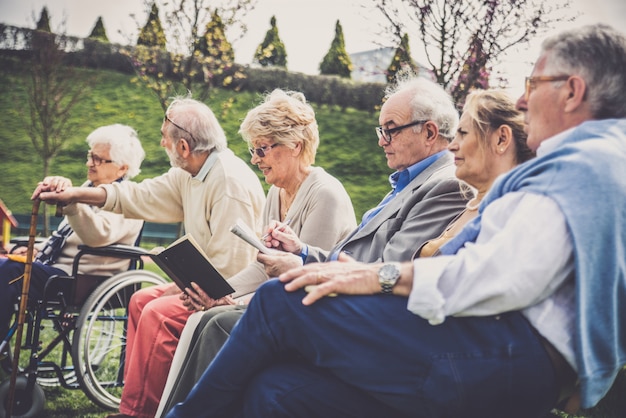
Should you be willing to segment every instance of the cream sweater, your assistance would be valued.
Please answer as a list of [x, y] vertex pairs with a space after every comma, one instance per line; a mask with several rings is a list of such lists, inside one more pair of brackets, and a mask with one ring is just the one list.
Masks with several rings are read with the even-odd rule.
[[265, 201], [264, 193], [258, 178], [249, 166], [229, 150], [218, 152], [212, 152], [199, 173], [193, 178], [185, 169], [173, 168], [163, 175], [137, 183], [128, 181], [100, 186], [106, 190], [107, 196], [103, 209], [123, 214], [127, 217], [162, 223], [183, 222], [185, 231], [193, 236], [203, 248], [214, 266], [225, 278], [229, 278], [255, 260], [256, 250], [233, 234], [229, 230], [239, 217], [258, 232], [261, 228], [261, 215]]
[[[325, 249], [329, 249], [342, 240], [356, 227], [356, 220], [353, 207], [349, 196], [341, 183], [335, 178], [319, 167], [313, 167], [310, 173], [300, 187], [285, 219], [291, 219], [290, 226], [302, 241]], [[268, 279], [263, 264], [255, 261], [228, 281], [237, 292], [232, 296], [237, 297], [254, 292], [258, 286]], [[279, 209], [279, 188], [272, 186], [268, 192], [267, 201], [263, 214], [263, 220], [266, 226], [272, 220], [280, 220]]]

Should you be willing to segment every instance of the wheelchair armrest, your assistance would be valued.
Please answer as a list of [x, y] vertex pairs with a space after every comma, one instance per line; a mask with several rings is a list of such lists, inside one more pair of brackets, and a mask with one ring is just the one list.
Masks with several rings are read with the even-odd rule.
[[44, 306], [46, 306], [52, 303], [60, 304], [64, 307], [68, 306], [66, 301], [72, 298], [71, 294], [66, 295], [66, 289], [70, 289], [70, 285], [64, 285], [63, 282], [67, 282], [74, 281], [76, 277], [61, 275], [52, 275], [45, 282], [42, 302]]
[[[13, 253], [14, 249], [21, 247], [27, 247], [29, 242], [29, 237], [27, 236], [21, 236], [13, 238], [9, 241], [9, 243], [14, 245], [11, 247], [10, 253]], [[47, 238], [41, 237], [36, 237], [35, 240], [35, 244], [40, 244], [46, 241]]]
[[149, 252], [141, 247], [119, 244], [114, 244], [102, 247], [92, 247], [85, 245], [78, 245], [79, 254], [90, 254], [102, 256], [125, 258], [137, 258], [148, 254]]
[[73, 264], [72, 275], [76, 276], [81, 257], [87, 254], [107, 257], [111, 257], [123, 259], [136, 260], [142, 264], [141, 257], [149, 254], [149, 252], [141, 247], [119, 244], [113, 244], [108, 246], [98, 247], [92, 247], [85, 245], [78, 245], [79, 253], [75, 256]]

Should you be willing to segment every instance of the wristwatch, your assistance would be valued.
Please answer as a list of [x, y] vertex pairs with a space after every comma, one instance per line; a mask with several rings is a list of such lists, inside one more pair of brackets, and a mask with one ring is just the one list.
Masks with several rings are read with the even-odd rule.
[[393, 288], [400, 277], [400, 271], [397, 263], [386, 263], [379, 269], [378, 274], [379, 281], [381, 288], [381, 292], [384, 294], [391, 294]]

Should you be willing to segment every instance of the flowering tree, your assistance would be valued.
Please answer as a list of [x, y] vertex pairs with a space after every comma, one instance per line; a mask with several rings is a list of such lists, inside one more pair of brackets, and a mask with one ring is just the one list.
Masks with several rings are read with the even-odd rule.
[[231, 63], [234, 61], [234, 51], [232, 45], [226, 38], [224, 25], [217, 11], [214, 11], [211, 21], [206, 26], [204, 35], [199, 38], [196, 51], [206, 57], [210, 57], [219, 61]]
[[388, 23], [387, 30], [397, 39], [401, 39], [403, 33], [418, 33], [428, 66], [437, 82], [453, 92], [457, 101], [463, 102], [469, 88], [476, 85], [478, 78], [487, 76], [493, 65], [497, 63], [502, 54], [514, 46], [523, 45], [540, 33], [544, 32], [556, 22], [566, 19], [570, 0], [556, 0], [552, 2], [536, 0], [372, 0], [374, 7], [384, 15]]
[[489, 89], [489, 76], [490, 72], [486, 67], [486, 57], [482, 48], [482, 41], [478, 38], [474, 38], [471, 43], [470, 47], [469, 54], [463, 66], [458, 78], [453, 84], [451, 90], [451, 94], [459, 108], [463, 107], [466, 95], [473, 89]]
[[338, 75], [345, 78], [350, 78], [353, 65], [345, 47], [345, 42], [342, 27], [339, 21], [337, 19], [335, 30], [335, 36], [328, 52], [324, 57], [320, 65], [320, 73], [326, 75]]
[[279, 35], [275, 16], [272, 16], [270, 22], [271, 27], [267, 32], [263, 41], [257, 48], [255, 52], [253, 62], [257, 63], [264, 67], [269, 66], [282, 67], [287, 68], [287, 59], [286, 48]]
[[[228, 84], [239, 78], [243, 78], [243, 74], [233, 69], [232, 47], [225, 34], [231, 29], [243, 36], [247, 29], [241, 17], [254, 7], [257, 0], [176, 0], [171, 1], [157, 0], [162, 5], [158, 8], [162, 13], [164, 34], [166, 41], [165, 47], [141, 45], [122, 51], [129, 57], [137, 75], [135, 80], [144, 84], [156, 94], [163, 109], [167, 108], [169, 98], [181, 91], [188, 91], [201, 100], [205, 99], [217, 82]], [[150, 5], [146, 4], [151, 10], [156, 1]], [[203, 26], [204, 34], [200, 35]]]
[[159, 10], [157, 5], [153, 2], [147, 22], [142, 28], [137, 41], [137, 45], [140, 45], [148, 47], [155, 47], [165, 49], [166, 47], [166, 39], [162, 24], [159, 15]]
[[398, 47], [395, 52], [390, 64], [387, 70], [386, 77], [388, 83], [393, 82], [396, 74], [398, 71], [410, 69], [414, 73], [418, 73], [418, 68], [411, 56], [409, 42], [408, 34], [404, 34]]

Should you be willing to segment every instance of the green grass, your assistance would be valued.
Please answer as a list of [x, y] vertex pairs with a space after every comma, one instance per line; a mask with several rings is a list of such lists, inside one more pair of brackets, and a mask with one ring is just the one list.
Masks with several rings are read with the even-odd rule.
[[[93, 418], [104, 417], [112, 412], [100, 408], [91, 402], [81, 390], [69, 390], [58, 387], [53, 388], [46, 388], [44, 391], [46, 399], [45, 407], [43, 412], [39, 418], [59, 418], [76, 417]], [[0, 369], [0, 379], [3, 381], [10, 378]]]

